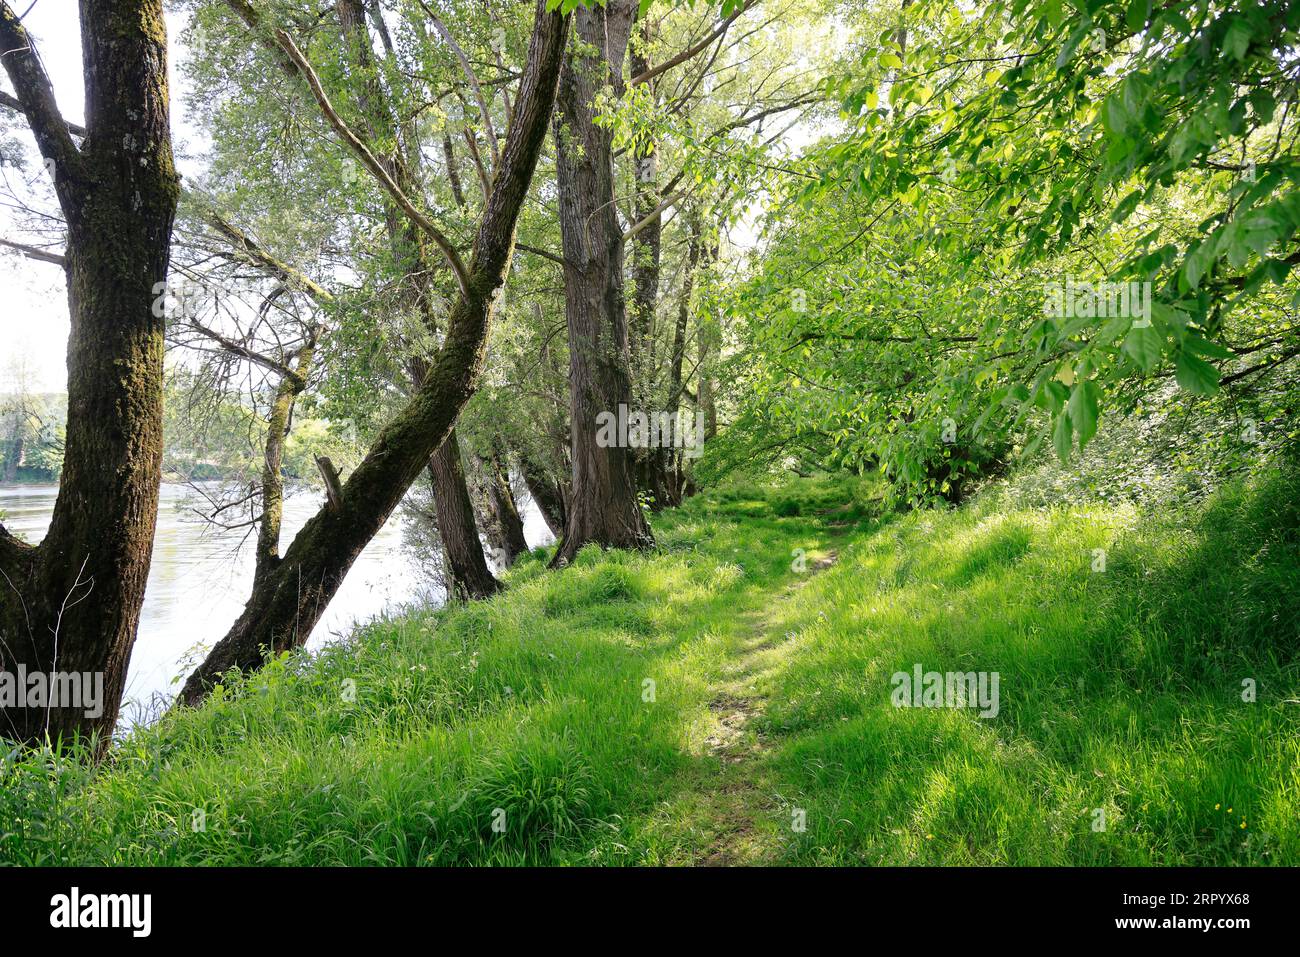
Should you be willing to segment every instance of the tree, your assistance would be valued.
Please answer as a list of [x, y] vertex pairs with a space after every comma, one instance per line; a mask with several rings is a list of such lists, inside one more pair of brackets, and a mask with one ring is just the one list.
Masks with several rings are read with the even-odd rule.
[[65, 266], [71, 326], [68, 354], [68, 416], [64, 472], [49, 531], [39, 547], [23, 544], [0, 527], [0, 630], [4, 668], [104, 674], [103, 713], [88, 719], [85, 708], [57, 706], [5, 709], [2, 734], [22, 741], [96, 734], [102, 750], [116, 721], [150, 565], [162, 455], [163, 325], [152, 311], [156, 285], [166, 278], [179, 185], [172, 158], [168, 111], [167, 45], [161, 0], [85, 0], [80, 6], [86, 111], [86, 127], [73, 129], [62, 117], [30, 36], [9, 3], [0, 1], [0, 59], [51, 176], [67, 228]]
[[623, 89], [623, 62], [638, 0], [610, 0], [607, 6], [577, 9], [575, 32], [578, 41], [561, 75], [555, 124], [557, 184], [563, 240], [566, 317], [568, 332], [572, 482], [564, 538], [553, 562], [567, 564], [582, 546], [593, 542], [605, 547], [642, 548], [654, 542], [638, 500], [634, 452], [615, 443], [604, 446], [598, 440], [597, 419], [602, 413], [613, 414], [632, 403], [630, 359], [623, 283], [624, 241], [616, 210], [611, 130], [596, 123], [598, 94], [608, 85], [617, 97]]
[[[1046, 427], [1061, 458], [1093, 438], [1106, 395], [1124, 400], [1168, 373], [1191, 395], [1212, 396], [1222, 384], [1260, 380], [1300, 356], [1300, 347], [1287, 321], [1261, 326], [1243, 309], [1271, 287], [1293, 286], [1292, 269], [1300, 260], [1300, 158], [1295, 149], [1297, 87], [1292, 51], [1300, 31], [1300, 8], [1290, 3], [1113, 2], [1039, 5], [1018, 1], [990, 4], [968, 19], [943, 1], [912, 4], [906, 22], [918, 24], [904, 64], [898, 42], [884, 43], [863, 69], [839, 78], [846, 113], [859, 117], [855, 133], [825, 150], [823, 182], [903, 205], [917, 213], [913, 247], [953, 265], [1002, 268], [1036, 280], [1040, 308], [1049, 283], [1085, 293], [1062, 309], [1041, 309], [1022, 346], [1042, 359], [989, 393], [991, 414], [1005, 403], [1024, 415], [1036, 408], [1048, 413]], [[1111, 284], [1150, 291], [1143, 314], [1117, 314], [1095, 302], [1097, 288]], [[964, 195], [964, 229], [945, 228], [934, 213]]]
[[[459, 289], [440, 345], [412, 399], [382, 429], [364, 459], [287, 548], [274, 569], [253, 592], [242, 616], [184, 684], [180, 700], [193, 705], [231, 668], [252, 669], [261, 664], [266, 654], [292, 648], [304, 641], [358, 554], [380, 529], [435, 450], [443, 443], [476, 387], [483, 364], [487, 335], [514, 250], [515, 230], [545, 136], [555, 94], [570, 18], [559, 13], [547, 13], [547, 0], [537, 0], [530, 43], [501, 156], [467, 265], [427, 214], [408, 195], [367, 144], [340, 117], [306, 58], [283, 29], [269, 28], [279, 52], [300, 72], [338, 139], [383, 187], [408, 220], [441, 249]], [[253, 28], [266, 29], [254, 10]]]

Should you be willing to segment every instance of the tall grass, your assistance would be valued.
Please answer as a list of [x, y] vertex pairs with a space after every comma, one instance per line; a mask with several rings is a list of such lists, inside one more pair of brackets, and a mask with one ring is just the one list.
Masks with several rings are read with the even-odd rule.
[[[16, 864], [454, 864], [695, 863], [744, 844], [743, 860], [779, 863], [1294, 863], [1300, 859], [1300, 715], [1297, 646], [1300, 522], [1296, 480], [1279, 472], [1251, 485], [1237, 484], [1193, 512], [1110, 506], [1012, 508], [988, 496], [963, 509], [878, 517], [870, 485], [854, 481], [802, 481], [777, 487], [735, 486], [702, 495], [657, 521], [658, 551], [646, 556], [584, 549], [570, 569], [549, 573], [539, 553], [512, 570], [509, 590], [491, 600], [371, 624], [345, 643], [276, 660], [258, 674], [228, 682], [203, 708], [172, 715], [123, 739], [99, 769], [58, 751], [0, 750], [0, 862]], [[1002, 701], [996, 718], [970, 709], [893, 708], [889, 676], [919, 663], [928, 671], [998, 671]], [[720, 708], [744, 684], [747, 747], [720, 753], [715, 741]], [[1255, 682], [1257, 701], [1243, 701], [1243, 680]]]

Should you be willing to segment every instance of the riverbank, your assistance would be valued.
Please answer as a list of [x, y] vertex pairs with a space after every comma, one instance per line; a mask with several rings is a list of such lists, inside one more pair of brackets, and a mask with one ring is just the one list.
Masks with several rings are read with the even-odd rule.
[[[655, 864], [659, 863], [1209, 865], [1293, 863], [1300, 858], [1300, 721], [1296, 645], [1300, 611], [1300, 482], [1276, 472], [1249, 485], [1233, 484], [1196, 509], [1139, 511], [1126, 505], [1031, 509], [983, 496], [962, 509], [881, 516], [867, 484], [817, 481], [709, 492], [656, 519], [657, 553], [645, 556], [584, 550], [572, 568], [548, 573], [542, 552], [513, 569], [508, 591], [487, 602], [404, 616], [363, 628], [350, 643], [286, 659], [218, 694], [205, 706], [130, 735], [98, 773], [49, 757], [7, 766], [0, 792], [0, 862], [92, 864]], [[971, 697], [933, 695], [929, 675], [976, 676]]]
[[[242, 611], [251, 589], [254, 557], [246, 529], [217, 527], [205, 522], [196, 510], [205, 505], [188, 485], [167, 483], [162, 486], [150, 573], [128, 680], [124, 721], [149, 720], [176, 689], [172, 679], [185, 676], [200, 654], [223, 636]], [[395, 516], [361, 554], [313, 635], [313, 646], [351, 632], [357, 623], [421, 600], [440, 600], [441, 596], [404, 549], [401, 519]], [[59, 488], [55, 485], [23, 485], [0, 489], [0, 510], [7, 530], [30, 543], [40, 542], [48, 527]], [[287, 542], [321, 504], [316, 491], [294, 491], [285, 501], [285, 533]]]

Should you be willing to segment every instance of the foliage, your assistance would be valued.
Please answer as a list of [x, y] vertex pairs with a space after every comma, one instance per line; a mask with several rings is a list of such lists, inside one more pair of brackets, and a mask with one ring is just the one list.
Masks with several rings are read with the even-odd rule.
[[[741, 415], [771, 427], [763, 439], [809, 444], [822, 462], [856, 469], [879, 468], [913, 501], [950, 493], [963, 479], [995, 469], [1017, 443], [1031, 455], [1048, 436], [1062, 459], [1096, 435], [1105, 409], [1130, 412], [1170, 378], [1192, 395], [1213, 395], [1222, 381], [1243, 399], [1270, 392], [1300, 349], [1295, 333], [1297, 182], [1294, 45], [1300, 12], [1287, 3], [991, 3], [972, 10], [935, 0], [914, 4], [827, 82], [842, 103], [847, 133], [828, 136], [791, 173], [767, 223], [768, 245], [752, 273], [736, 288], [730, 311], [749, 322], [741, 359], [754, 397]], [[1105, 284], [1149, 294], [1149, 308], [1114, 309]], [[1064, 287], [1065, 309], [1050, 308]]]

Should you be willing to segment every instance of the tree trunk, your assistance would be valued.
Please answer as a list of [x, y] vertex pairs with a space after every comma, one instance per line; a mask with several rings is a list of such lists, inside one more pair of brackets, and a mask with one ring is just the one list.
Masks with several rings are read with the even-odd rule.
[[529, 492], [548, 527], [558, 540], [562, 538], [566, 525], [567, 507], [562, 488], [540, 465], [525, 454], [519, 453], [519, 458], [522, 476]]
[[283, 375], [279, 383], [269, 414], [261, 483], [262, 514], [259, 522], [254, 577], [254, 588], [274, 570], [279, 560], [279, 549], [283, 517], [283, 454], [295, 402], [306, 386], [306, 378], [312, 365], [315, 347], [311, 340], [297, 353], [295, 375]]
[[25, 440], [23, 434], [23, 425], [20, 423], [4, 459], [3, 468], [3, 475], [0, 480], [6, 483], [14, 483], [17, 479], [17, 471], [21, 464], [25, 450]]
[[7, 52], [2, 59], [42, 153], [50, 161], [67, 228], [66, 267], [71, 328], [68, 349], [68, 414], [64, 471], [49, 530], [38, 548], [20, 544], [0, 528], [0, 624], [2, 669], [102, 675], [102, 708], [68, 707], [6, 708], [0, 720], [0, 735], [23, 740], [97, 733], [102, 751], [116, 723], [150, 564], [161, 474], [164, 329], [153, 307], [168, 270], [171, 231], [179, 190], [170, 143], [165, 29], [161, 0], [82, 0], [80, 7], [86, 95], [86, 135], [80, 149], [73, 143], [25, 30], [7, 3], [0, 3], [0, 46]]
[[384, 524], [429, 459], [448, 436], [460, 412], [473, 393], [484, 362], [488, 330], [513, 252], [516, 226], [547, 131], [570, 18], [546, 11], [545, 0], [537, 0], [533, 35], [499, 169], [477, 233], [467, 273], [466, 288], [452, 309], [444, 342], [435, 357], [429, 373], [406, 406], [384, 428], [363, 461], [344, 483], [339, 504], [326, 506], [309, 521], [286, 551], [274, 574], [253, 592], [242, 616], [187, 681], [179, 700], [195, 705], [229, 668], [253, 669], [263, 662], [265, 650], [282, 651], [304, 642], [357, 556]]
[[[675, 420], [680, 409], [683, 386], [683, 370], [686, 336], [690, 315], [695, 276], [700, 260], [700, 232], [698, 222], [691, 221], [690, 234], [681, 293], [673, 335], [667, 383], [667, 401], [664, 408]], [[681, 504], [684, 490], [683, 454], [681, 449], [663, 447], [652, 461], [656, 472], [653, 478], [657, 507], [675, 507]]]
[[642, 548], [654, 543], [638, 502], [634, 457], [631, 449], [598, 444], [598, 416], [602, 413], [617, 415], [619, 406], [632, 403], [628, 337], [623, 289], [624, 242], [615, 206], [612, 131], [594, 124], [594, 98], [607, 83], [621, 94], [623, 61], [637, 0], [611, 0], [607, 7], [579, 7], [575, 14], [576, 31], [582, 45], [565, 64], [558, 91], [556, 124], [558, 197], [565, 262], [566, 317], [570, 350], [570, 396], [572, 483], [565, 535], [553, 563], [564, 565], [587, 543], [619, 548]]
[[492, 455], [481, 458], [486, 485], [487, 496], [500, 540], [500, 546], [505, 567], [509, 567], [523, 554], [529, 550], [524, 533], [524, 527], [510, 483], [508, 470], [499, 452], [494, 449]]
[[[634, 379], [634, 392], [642, 408], [649, 409], [654, 395], [655, 367], [655, 323], [661, 267], [662, 215], [654, 215], [632, 240], [634, 296], [629, 325], [631, 363]], [[638, 144], [633, 156], [635, 186], [634, 220], [637, 224], [651, 215], [660, 203], [657, 147], [652, 138]], [[629, 64], [632, 75], [644, 74], [650, 67], [643, 46], [629, 46]], [[652, 37], [652, 21], [646, 17], [640, 21], [642, 38], [647, 44]], [[647, 84], [653, 96], [657, 81], [652, 79]]]
[[459, 443], [453, 428], [447, 438], [430, 457], [429, 472], [438, 531], [444, 547], [449, 596], [464, 599], [486, 598], [500, 590], [502, 586], [489, 569], [479, 536], [472, 503], [465, 476]]

